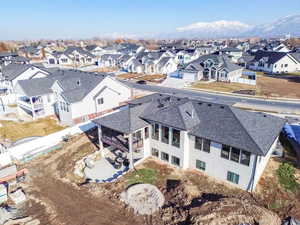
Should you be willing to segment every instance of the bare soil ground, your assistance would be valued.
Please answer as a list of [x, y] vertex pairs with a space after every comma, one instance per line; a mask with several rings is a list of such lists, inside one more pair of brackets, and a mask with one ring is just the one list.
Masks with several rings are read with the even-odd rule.
[[[198, 224], [212, 224], [217, 221], [227, 224], [234, 224], [238, 222], [259, 220], [261, 224], [272, 225], [279, 225], [278, 221], [288, 216], [292, 216], [300, 219], [300, 196], [296, 194], [287, 192], [279, 186], [274, 173], [280, 162], [272, 158], [258, 186], [256, 193], [251, 194], [226, 183], [218, 181], [198, 171], [192, 170], [181, 170], [152, 158], [147, 159], [141, 164], [115, 182], [103, 184], [90, 184], [82, 185], [83, 179], [75, 176], [73, 172], [75, 163], [79, 160], [95, 151], [97, 147], [97, 132], [93, 131], [72, 138], [68, 143], [64, 143], [62, 149], [56, 151], [35, 159], [24, 165], [19, 166], [29, 168], [29, 175], [23, 185], [29, 199], [25, 211], [26, 215], [39, 219], [42, 224], [55, 225], [59, 224], [86, 225], [115, 225], [136, 224], [140, 225], [147, 224], [159, 225]], [[161, 210], [150, 217], [137, 216], [119, 200], [120, 193], [128, 186], [133, 174], [138, 170], [144, 168], [149, 168], [157, 171], [154, 183], [164, 194], [166, 199], [166, 204]], [[166, 187], [167, 180], [180, 180], [181, 185], [176, 190], [168, 191]], [[300, 178], [299, 169], [296, 176]]]
[[141, 80], [143, 80], [153, 82], [159, 82], [165, 79], [166, 77], [166, 75], [160, 74], [145, 74], [129, 73], [125, 73], [127, 74], [122, 74], [118, 75], [118, 78], [121, 79], [131, 79], [136, 81]]
[[264, 76], [257, 76], [257, 86], [235, 83], [231, 83], [217, 82], [209, 83], [197, 82], [192, 85], [193, 88], [205, 89], [209, 90], [225, 92], [231, 92], [229, 93], [240, 91], [247, 90], [245, 91], [254, 90], [257, 96], [276, 97], [300, 98], [300, 76], [287, 76], [285, 79], [282, 75], [280, 78]]
[[98, 68], [94, 70], [90, 71], [93, 72], [114, 72], [118, 71], [118, 69], [113, 67], [105, 67], [103, 68]]
[[75, 182], [83, 181], [73, 175], [73, 169], [76, 161], [95, 151], [96, 146], [89, 141], [94, 138], [90, 136], [81, 135], [74, 138], [61, 149], [39, 158], [35, 159], [24, 166], [29, 169], [29, 175], [26, 182], [23, 186], [30, 200], [28, 202], [24, 213], [40, 220], [41, 224], [58, 225], [66, 224], [69, 225], [90, 225], [109, 224], [114, 225], [137, 224], [141, 224], [141, 219], [130, 214], [130, 212], [124, 210], [116, 200], [110, 199], [104, 194], [99, 192], [96, 194], [92, 192], [84, 186], [78, 186]]

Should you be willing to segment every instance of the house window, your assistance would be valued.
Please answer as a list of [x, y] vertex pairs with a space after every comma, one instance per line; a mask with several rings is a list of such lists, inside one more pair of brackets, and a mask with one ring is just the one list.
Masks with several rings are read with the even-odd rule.
[[162, 126], [162, 134], [161, 141], [164, 143], [169, 144], [169, 127]]
[[172, 145], [176, 147], [180, 147], [180, 131], [176, 129], [172, 129]]
[[205, 171], [206, 167], [206, 163], [202, 161], [198, 160], [196, 160], [196, 168], [201, 170]]
[[66, 104], [66, 112], [69, 112], [69, 104]]
[[163, 161], [167, 161], [168, 163], [169, 159], [169, 154], [165, 153], [166, 152], [161, 152], [161, 158]]
[[148, 139], [149, 137], [149, 128], [147, 127], [146, 126], [144, 131], [145, 133], [145, 139]]
[[151, 151], [151, 155], [157, 157], [158, 159], [159, 155], [159, 150], [155, 148], [152, 148]]
[[195, 137], [195, 149], [202, 150], [202, 147], [203, 139], [198, 137]]
[[285, 64], [285, 67], [288, 67], [288, 64]]
[[239, 182], [239, 175], [235, 173], [228, 171], [227, 174], [227, 180], [233, 183], [238, 184]]
[[104, 103], [104, 99], [102, 98], [101, 98], [97, 99], [98, 106], [99, 105]]
[[208, 153], [210, 152], [210, 140], [206, 139], [203, 139], [203, 149], [202, 150]]
[[63, 63], [67, 63], [68, 61], [68, 59], [66, 58], [62, 58], [61, 61]]
[[152, 139], [157, 140], [159, 139], [159, 124], [154, 123], [153, 125], [152, 123]]
[[206, 152], [209, 153], [210, 151], [210, 140], [202, 138], [196, 137], [195, 138], [195, 149], [201, 150]]
[[230, 160], [232, 161], [239, 162], [240, 150], [236, 148], [232, 147], [230, 156]]
[[240, 163], [245, 165], [249, 166], [250, 162], [250, 159], [251, 153], [250, 153], [246, 151], [242, 151], [241, 154], [241, 159]]
[[230, 151], [230, 146], [224, 145], [222, 145], [221, 153], [221, 157], [227, 159], [229, 159]]
[[171, 162], [173, 165], [180, 166], [180, 159], [178, 157], [172, 156], [171, 158]]

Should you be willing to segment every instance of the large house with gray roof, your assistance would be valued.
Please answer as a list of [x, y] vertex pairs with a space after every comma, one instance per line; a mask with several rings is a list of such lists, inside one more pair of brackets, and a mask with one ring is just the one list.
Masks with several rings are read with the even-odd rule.
[[96, 56], [91, 53], [83, 48], [74, 46], [69, 46], [65, 51], [59, 52], [56, 51], [51, 53], [47, 53], [46, 56], [48, 64], [52, 64], [69, 65], [87, 65], [94, 64]]
[[24, 80], [36, 78], [46, 77], [49, 73], [47, 70], [35, 65], [31, 64], [11, 63], [5, 66], [2, 66], [0, 73], [0, 89], [4, 89], [6, 93], [10, 93], [10, 94], [14, 92], [13, 88], [19, 80]]
[[127, 86], [106, 74], [92, 73], [73, 70], [57, 70], [47, 77], [43, 78], [28, 80], [23, 80], [18, 82], [15, 88], [18, 98], [17, 104], [19, 113], [25, 113], [34, 119], [52, 115], [56, 115], [62, 125], [71, 125], [93, 119], [108, 112], [130, 100], [132, 96], [132, 91]]
[[172, 95], [158, 94], [153, 94], [131, 101], [127, 107], [103, 117], [93, 120], [98, 125], [100, 150], [105, 157], [105, 152], [119, 150], [125, 154], [131, 166], [138, 160], [151, 156], [157, 159], [182, 169], [192, 169], [200, 171], [221, 181], [229, 183], [248, 191], [253, 191], [260, 178], [277, 142], [279, 133], [286, 122], [282, 119], [261, 113], [249, 112], [226, 105], [200, 101], [187, 98], [180, 98]]
[[298, 55], [294, 53], [279, 52], [269, 51], [260, 51], [260, 50], [250, 54], [254, 55], [253, 56], [253, 58], [248, 64], [248, 68], [253, 70], [262, 71], [269, 73], [287, 73], [300, 71], [300, 60]]
[[173, 78], [183, 79], [188, 82], [194, 82], [199, 80], [214, 81], [232, 81], [242, 76], [242, 72], [243, 68], [235, 64], [233, 64], [227, 56], [223, 54], [212, 54], [206, 55], [201, 56], [189, 63], [185, 65], [180, 68], [175, 72], [169, 75]]

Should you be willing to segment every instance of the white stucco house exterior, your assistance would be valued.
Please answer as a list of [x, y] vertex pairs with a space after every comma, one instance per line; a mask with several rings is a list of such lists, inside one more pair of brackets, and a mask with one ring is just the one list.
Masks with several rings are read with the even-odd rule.
[[18, 98], [17, 104], [19, 113], [25, 113], [35, 119], [47, 116], [54, 116], [58, 118], [61, 124], [66, 125], [71, 125], [86, 121], [97, 117], [114, 109], [119, 107], [127, 101], [131, 99], [133, 94], [131, 89], [114, 78], [105, 74], [91, 73], [74, 70], [58, 70], [47, 77], [31, 80], [19, 81], [15, 88]]
[[262, 71], [269, 73], [288, 73], [300, 71], [300, 59], [295, 56], [297, 55], [292, 53], [278, 52], [258, 51], [252, 54], [254, 54], [254, 59], [249, 63], [248, 64], [248, 68], [253, 70]]
[[13, 94], [14, 92], [13, 88], [17, 83], [18, 81], [23, 80], [45, 77], [49, 74], [49, 72], [37, 66], [30, 64], [23, 64], [11, 63], [7, 65], [2, 67], [2, 69], [0, 73], [0, 89], [5, 89], [7, 93]]
[[126, 154], [132, 168], [136, 160], [135, 151], [143, 154], [142, 158], [151, 157], [166, 163], [182, 169], [192, 169], [197, 170], [222, 182], [228, 183], [245, 190], [250, 191], [254, 190], [274, 149], [279, 134], [285, 122], [278, 117], [241, 110], [230, 106], [194, 100], [161, 94], [154, 94], [131, 101], [127, 108], [94, 120], [98, 127], [99, 133], [100, 151], [104, 151], [106, 147], [112, 146]]

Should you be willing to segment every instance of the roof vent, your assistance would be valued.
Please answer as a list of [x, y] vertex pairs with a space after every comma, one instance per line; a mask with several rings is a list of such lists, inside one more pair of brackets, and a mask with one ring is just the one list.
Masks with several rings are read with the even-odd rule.
[[177, 97], [177, 101], [180, 101], [182, 99], [178, 98]]
[[223, 109], [225, 108], [222, 104], [222, 106], [219, 107]]
[[263, 117], [267, 117], [267, 115], [263, 115]]
[[78, 85], [76, 86], [80, 86], [81, 84], [80, 80], [77, 80], [76, 84]]
[[202, 102], [198, 102], [198, 105], [202, 105]]
[[160, 108], [164, 107], [164, 103], [163, 105], [160, 99], [158, 99], [158, 108]]
[[209, 107], [213, 105], [210, 104], [207, 104]]

